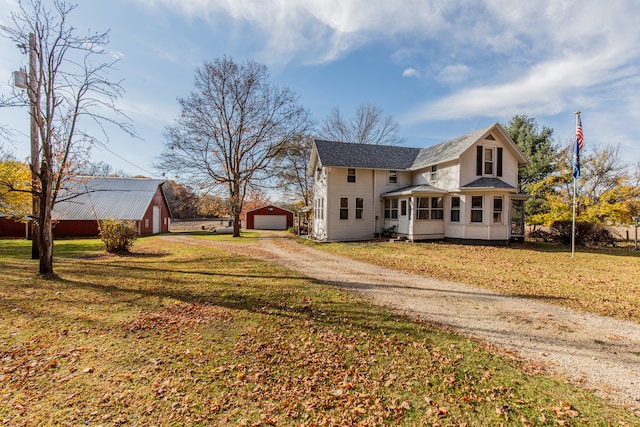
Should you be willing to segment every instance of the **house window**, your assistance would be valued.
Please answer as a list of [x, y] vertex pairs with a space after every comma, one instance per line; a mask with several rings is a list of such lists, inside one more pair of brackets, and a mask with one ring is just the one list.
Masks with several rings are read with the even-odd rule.
[[434, 220], [439, 220], [443, 219], [444, 210], [444, 206], [443, 197], [432, 197], [431, 200], [431, 219]]
[[340, 197], [340, 219], [343, 220], [348, 220], [348, 198], [344, 197]]
[[397, 219], [398, 217], [398, 199], [385, 199], [384, 214], [384, 218], [387, 219]]
[[483, 222], [483, 216], [482, 212], [483, 198], [482, 196], [472, 196], [471, 205], [471, 222]]
[[460, 209], [461, 203], [460, 197], [456, 196], [453, 196], [451, 200], [451, 210], [450, 221], [453, 222], [460, 222]]
[[363, 215], [364, 205], [363, 198], [356, 198], [355, 201], [355, 219], [363, 219]]
[[348, 168], [347, 171], [347, 182], [354, 183], [356, 182], [356, 169], [352, 168]]
[[397, 183], [397, 171], [393, 170], [392, 169], [389, 173], [388, 182], [391, 183]]
[[444, 201], [443, 197], [426, 197], [422, 198], [418, 198], [417, 201], [416, 215], [416, 219], [421, 220], [442, 220], [444, 217]]
[[429, 199], [430, 198], [427, 197], [423, 198], [418, 198], [417, 201], [417, 212], [416, 219], [421, 220], [428, 220], [429, 218]]
[[437, 180], [437, 165], [432, 165], [434, 166], [431, 166], [430, 178], [430, 182], [436, 182]]
[[503, 202], [503, 198], [501, 197], [494, 197], [494, 202], [493, 200], [494, 205], [493, 210], [493, 222], [496, 223], [501, 223], [502, 221]]
[[485, 148], [484, 151], [484, 174], [487, 175], [493, 175], [493, 162], [494, 164], [493, 155], [493, 148]]
[[314, 207], [314, 217], [318, 219], [319, 220], [323, 220], [324, 218], [324, 198], [320, 198], [315, 200]]
[[400, 205], [400, 216], [406, 216], [407, 214], [407, 200], [401, 200]]
[[145, 218], [144, 223], [144, 228], [149, 228], [149, 219], [147, 218]]

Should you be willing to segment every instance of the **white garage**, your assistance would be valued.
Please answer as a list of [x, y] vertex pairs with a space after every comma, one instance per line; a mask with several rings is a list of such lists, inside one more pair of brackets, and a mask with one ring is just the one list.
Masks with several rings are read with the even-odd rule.
[[273, 230], [282, 230], [287, 229], [287, 219], [286, 215], [254, 215], [254, 229]]

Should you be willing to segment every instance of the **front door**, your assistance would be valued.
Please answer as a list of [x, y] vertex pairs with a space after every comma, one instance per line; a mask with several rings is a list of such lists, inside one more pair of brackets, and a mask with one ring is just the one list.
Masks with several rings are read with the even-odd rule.
[[399, 199], [399, 208], [398, 223], [397, 234], [405, 236], [409, 234], [409, 207], [407, 199]]

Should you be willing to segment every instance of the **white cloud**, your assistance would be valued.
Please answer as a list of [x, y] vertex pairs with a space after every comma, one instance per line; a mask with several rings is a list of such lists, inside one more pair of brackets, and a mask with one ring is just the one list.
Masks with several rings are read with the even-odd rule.
[[470, 76], [472, 71], [470, 67], [464, 64], [453, 64], [445, 67], [439, 72], [437, 76], [437, 80], [448, 84], [452, 84], [459, 83], [466, 80]]
[[405, 69], [402, 74], [403, 77], [415, 77], [419, 78], [420, 77], [420, 73], [415, 69], [411, 67]]
[[459, 6], [442, 5], [436, 0], [420, 2], [409, 0], [398, 2], [389, 2], [385, 0], [328, 0], [321, 2], [313, 0], [214, 0], [137, 0], [151, 7], [165, 6], [192, 18], [205, 18], [214, 23], [231, 19], [236, 23], [249, 25], [257, 37], [264, 36], [265, 49], [264, 56], [272, 61], [277, 60], [286, 62], [297, 56], [311, 62], [331, 62], [347, 52], [370, 42], [382, 40], [398, 35], [412, 33], [421, 38], [425, 35], [434, 36], [451, 25], [445, 17]]

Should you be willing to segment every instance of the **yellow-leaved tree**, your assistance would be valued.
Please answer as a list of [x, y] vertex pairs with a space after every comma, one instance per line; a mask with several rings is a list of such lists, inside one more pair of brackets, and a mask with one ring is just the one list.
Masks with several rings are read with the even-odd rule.
[[[593, 145], [581, 155], [581, 174], [576, 181], [576, 220], [593, 224], [606, 225], [629, 224], [632, 217], [640, 215], [640, 198], [639, 173], [632, 174], [629, 166], [623, 161], [618, 146], [607, 146], [602, 149]], [[532, 190], [542, 194], [537, 212], [529, 218], [529, 223], [535, 225], [550, 225], [557, 221], [567, 221], [572, 219], [573, 205], [573, 182], [570, 150], [559, 151], [555, 172], [532, 186]]]
[[9, 217], [20, 220], [25, 219], [31, 212], [31, 174], [29, 166], [25, 163], [9, 158], [0, 160], [0, 215]]

